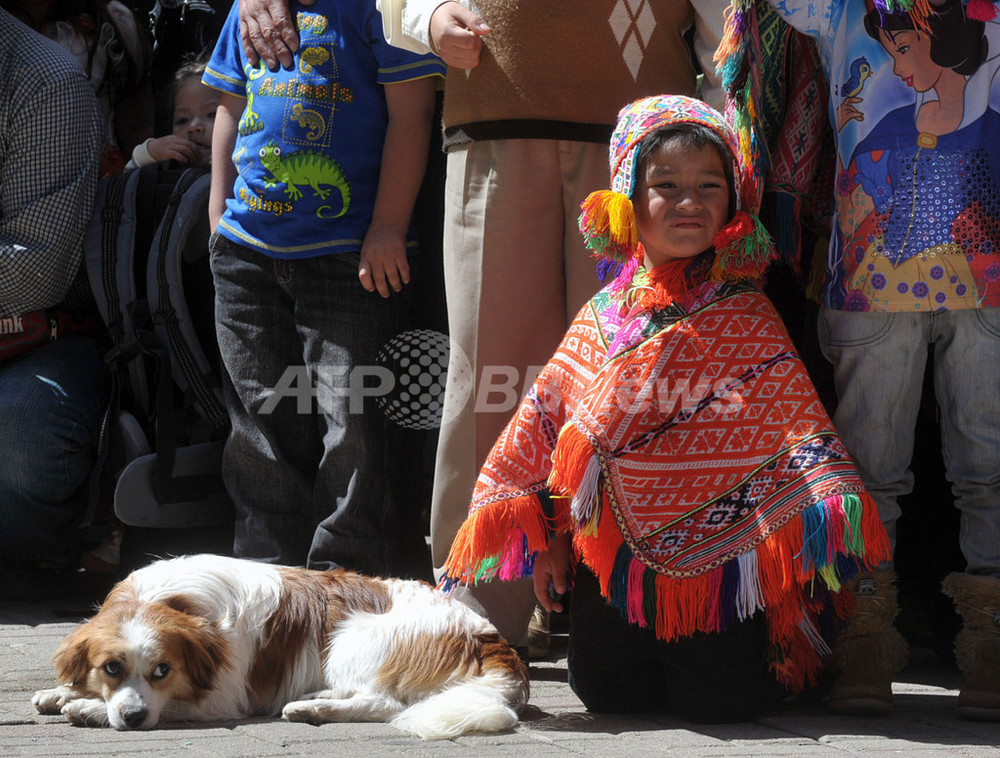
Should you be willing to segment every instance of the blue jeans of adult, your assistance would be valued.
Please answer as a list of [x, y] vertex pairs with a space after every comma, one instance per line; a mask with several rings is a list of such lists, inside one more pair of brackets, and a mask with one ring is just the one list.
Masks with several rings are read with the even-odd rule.
[[914, 476], [910, 468], [924, 374], [929, 351], [933, 346], [935, 395], [940, 410], [943, 461], [960, 512], [960, 544], [970, 573], [1000, 576], [1000, 309], [977, 309], [934, 312], [864, 313], [839, 311], [823, 308], [819, 315], [820, 346], [833, 364], [838, 403], [833, 422], [859, 467], [863, 482], [875, 500], [894, 547], [896, 524], [901, 514], [898, 499], [913, 490]]
[[274, 259], [216, 234], [211, 241], [211, 263], [216, 291], [216, 317], [219, 346], [230, 384], [227, 401], [233, 427], [223, 455], [223, 477], [236, 508], [234, 553], [237, 557], [322, 569], [341, 567], [372, 574], [394, 573], [400, 557], [420, 535], [408, 534], [395, 471], [397, 435], [373, 396], [362, 397], [361, 382], [370, 388], [380, 383], [364, 372], [375, 364], [379, 349], [402, 329], [407, 309], [407, 294], [395, 294], [386, 299], [364, 290], [357, 277], [358, 253], [342, 253], [295, 260]]
[[106, 401], [108, 374], [102, 358], [106, 346], [98, 339], [77, 335], [68, 335], [0, 364], [0, 528], [0, 562], [12, 564], [50, 563], [57, 566], [71, 562], [77, 548], [77, 527], [88, 503], [88, 482], [94, 465], [98, 429]]

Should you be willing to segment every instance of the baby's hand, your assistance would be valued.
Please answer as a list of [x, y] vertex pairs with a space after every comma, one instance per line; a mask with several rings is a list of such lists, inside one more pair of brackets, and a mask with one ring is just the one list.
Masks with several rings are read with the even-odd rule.
[[162, 163], [172, 159], [185, 163], [200, 165], [203, 155], [201, 148], [198, 144], [186, 138], [170, 135], [151, 139], [146, 146], [147, 150], [152, 158], [158, 163]]
[[410, 273], [406, 253], [406, 238], [405, 233], [392, 228], [373, 224], [367, 231], [362, 247], [358, 273], [361, 284], [368, 292], [377, 291], [383, 297], [389, 297], [391, 291], [400, 292], [404, 284], [408, 284], [410, 280]]

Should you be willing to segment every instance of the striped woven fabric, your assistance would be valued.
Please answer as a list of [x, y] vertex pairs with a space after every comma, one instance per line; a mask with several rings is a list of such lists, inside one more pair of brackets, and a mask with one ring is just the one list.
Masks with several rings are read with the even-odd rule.
[[632, 623], [652, 628], [664, 640], [724, 629], [762, 610], [768, 620], [776, 677], [794, 690], [811, 680], [850, 599], [840, 596], [841, 582], [888, 556], [888, 544], [878, 516], [770, 301], [751, 285], [706, 282], [667, 307], [623, 314], [620, 302], [607, 287], [583, 309], [495, 446], [478, 479], [470, 515], [456, 539], [446, 567], [449, 583], [530, 576], [535, 555], [555, 532], [573, 531], [575, 552], [599, 578], [603, 596]]

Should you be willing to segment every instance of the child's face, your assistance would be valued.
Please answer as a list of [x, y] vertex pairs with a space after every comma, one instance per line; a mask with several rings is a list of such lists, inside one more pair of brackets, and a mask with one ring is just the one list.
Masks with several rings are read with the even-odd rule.
[[676, 140], [669, 140], [650, 156], [633, 195], [639, 238], [645, 250], [645, 265], [647, 270], [676, 259], [694, 257], [711, 247], [718, 231], [728, 221], [730, 197], [727, 177], [721, 156], [715, 147], [708, 145], [699, 148], [686, 146]]
[[211, 155], [211, 144], [216, 111], [220, 98], [220, 92], [205, 85], [194, 77], [178, 84], [175, 97], [173, 124], [173, 135], [191, 140], [199, 148], [198, 165], [209, 166]]

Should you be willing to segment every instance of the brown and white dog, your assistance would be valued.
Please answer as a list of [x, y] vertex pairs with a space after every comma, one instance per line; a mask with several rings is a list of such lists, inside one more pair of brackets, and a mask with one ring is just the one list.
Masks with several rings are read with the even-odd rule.
[[469, 732], [492, 732], [513, 728], [530, 692], [526, 667], [492, 624], [467, 607], [421, 582], [372, 578], [344, 571], [323, 572], [275, 566], [209, 554], [159, 561], [133, 573], [113, 588], [97, 614], [63, 640], [54, 657], [59, 687], [35, 693], [32, 703], [42, 714], [63, 714], [74, 724], [150, 730], [162, 721], [220, 721], [280, 713], [289, 720], [313, 722], [384, 721], [426, 739], [449, 738]]

